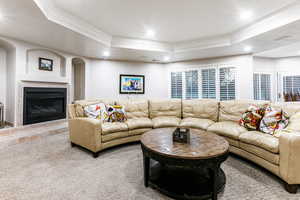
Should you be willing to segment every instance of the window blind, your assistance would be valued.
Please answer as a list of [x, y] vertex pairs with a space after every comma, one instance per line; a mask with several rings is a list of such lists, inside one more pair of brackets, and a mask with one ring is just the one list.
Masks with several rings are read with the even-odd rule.
[[182, 72], [171, 72], [171, 98], [182, 98]]
[[271, 100], [271, 75], [269, 74], [263, 74], [255, 73], [253, 78], [254, 98], [256, 100]]
[[185, 84], [186, 82], [185, 89], [185, 98], [188, 99], [195, 99], [199, 98], [198, 91], [198, 72], [197, 70], [193, 70], [191, 71], [186, 71], [185, 74]]
[[283, 92], [286, 94], [290, 93], [295, 94], [299, 94], [300, 92], [300, 76], [284, 76], [283, 79]]
[[221, 68], [219, 70], [220, 90], [220, 99], [221, 101], [226, 100], [230, 100], [235, 99], [236, 94], [235, 93], [235, 68], [231, 67]]
[[254, 99], [256, 100], [260, 100], [260, 78], [259, 74], [254, 74], [253, 77], [253, 83], [254, 95]]
[[215, 99], [216, 97], [216, 69], [212, 68], [213, 69], [203, 69], [201, 70], [202, 78], [202, 98], [210, 98]]

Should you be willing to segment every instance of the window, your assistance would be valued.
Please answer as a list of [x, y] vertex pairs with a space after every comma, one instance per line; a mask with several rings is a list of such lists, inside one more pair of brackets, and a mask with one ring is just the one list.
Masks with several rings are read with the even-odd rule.
[[202, 98], [210, 98], [215, 99], [216, 97], [216, 69], [214, 68], [210, 68], [212, 69], [205, 69], [201, 70], [202, 78]]
[[254, 73], [253, 81], [254, 95], [254, 99], [257, 100], [271, 100], [271, 75], [269, 74], [264, 74]]
[[284, 76], [283, 79], [283, 93], [285, 101], [300, 101], [300, 76]]
[[231, 67], [227, 67], [229, 68], [220, 68], [219, 71], [220, 89], [220, 100], [230, 100], [235, 99], [235, 68]]
[[171, 98], [182, 98], [182, 72], [171, 72]]
[[211, 67], [207, 67], [198, 69], [191, 69], [186, 71], [176, 72], [171, 72], [171, 98], [194, 99], [202, 98], [207, 99], [232, 100], [236, 98], [235, 89], [235, 67], [222, 67], [220, 68], [216, 65], [212, 65]]
[[198, 91], [198, 72], [197, 70], [194, 70], [190, 71], [186, 71], [185, 74], [185, 98], [188, 99], [195, 99], [199, 98]]

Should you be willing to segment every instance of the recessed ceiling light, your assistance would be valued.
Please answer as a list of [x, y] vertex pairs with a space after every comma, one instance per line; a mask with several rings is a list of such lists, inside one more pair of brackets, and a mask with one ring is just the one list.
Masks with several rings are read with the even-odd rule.
[[243, 11], [242, 13], [241, 11], [240, 18], [240, 19], [244, 20], [248, 20], [248, 19], [252, 18], [253, 14], [253, 12], [251, 11]]
[[155, 36], [155, 31], [151, 29], [150, 29], [146, 31], [146, 35], [147, 37], [151, 37], [151, 38]]
[[108, 57], [110, 56], [110, 52], [108, 51], [104, 51], [103, 54], [103, 56]]
[[164, 59], [165, 63], [166, 62], [170, 61], [170, 57], [169, 56], [165, 56]]
[[253, 48], [250, 46], [245, 46], [244, 49], [245, 52], [248, 52], [252, 51]]

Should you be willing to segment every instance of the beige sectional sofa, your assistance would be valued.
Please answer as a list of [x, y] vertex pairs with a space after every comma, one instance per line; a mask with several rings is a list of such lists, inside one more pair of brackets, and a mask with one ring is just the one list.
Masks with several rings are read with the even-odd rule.
[[[230, 152], [236, 154], [252, 161], [265, 168], [284, 180], [286, 188], [289, 192], [297, 192], [297, 186], [300, 182], [300, 104], [296, 103], [272, 103], [264, 101], [242, 100], [225, 101], [219, 102], [215, 100], [189, 100], [167, 99], [165, 100], [106, 100], [78, 101], [73, 104], [69, 105], [69, 121], [70, 139], [72, 145], [78, 145], [92, 151], [96, 158], [101, 150], [117, 145], [129, 142], [139, 141], [142, 134], [153, 128], [174, 127], [187, 127], [206, 130], [223, 136], [230, 143]], [[251, 104], [262, 105], [268, 103], [274, 107], [283, 109], [290, 117], [290, 122], [287, 128], [279, 133], [280, 137], [276, 137], [257, 131], [249, 131], [237, 124], [242, 114]], [[84, 116], [83, 107], [90, 104], [100, 103], [124, 105], [127, 114], [128, 120], [123, 123], [118, 122], [112, 123], [100, 123], [99, 120], [88, 118]]]

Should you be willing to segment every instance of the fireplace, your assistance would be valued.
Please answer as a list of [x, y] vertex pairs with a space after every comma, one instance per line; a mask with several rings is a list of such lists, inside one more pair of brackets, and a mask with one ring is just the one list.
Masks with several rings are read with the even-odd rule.
[[62, 119], [66, 118], [66, 98], [67, 88], [52, 88], [30, 87], [25, 87], [24, 90], [23, 116], [23, 125], [31, 124], [48, 121]]

